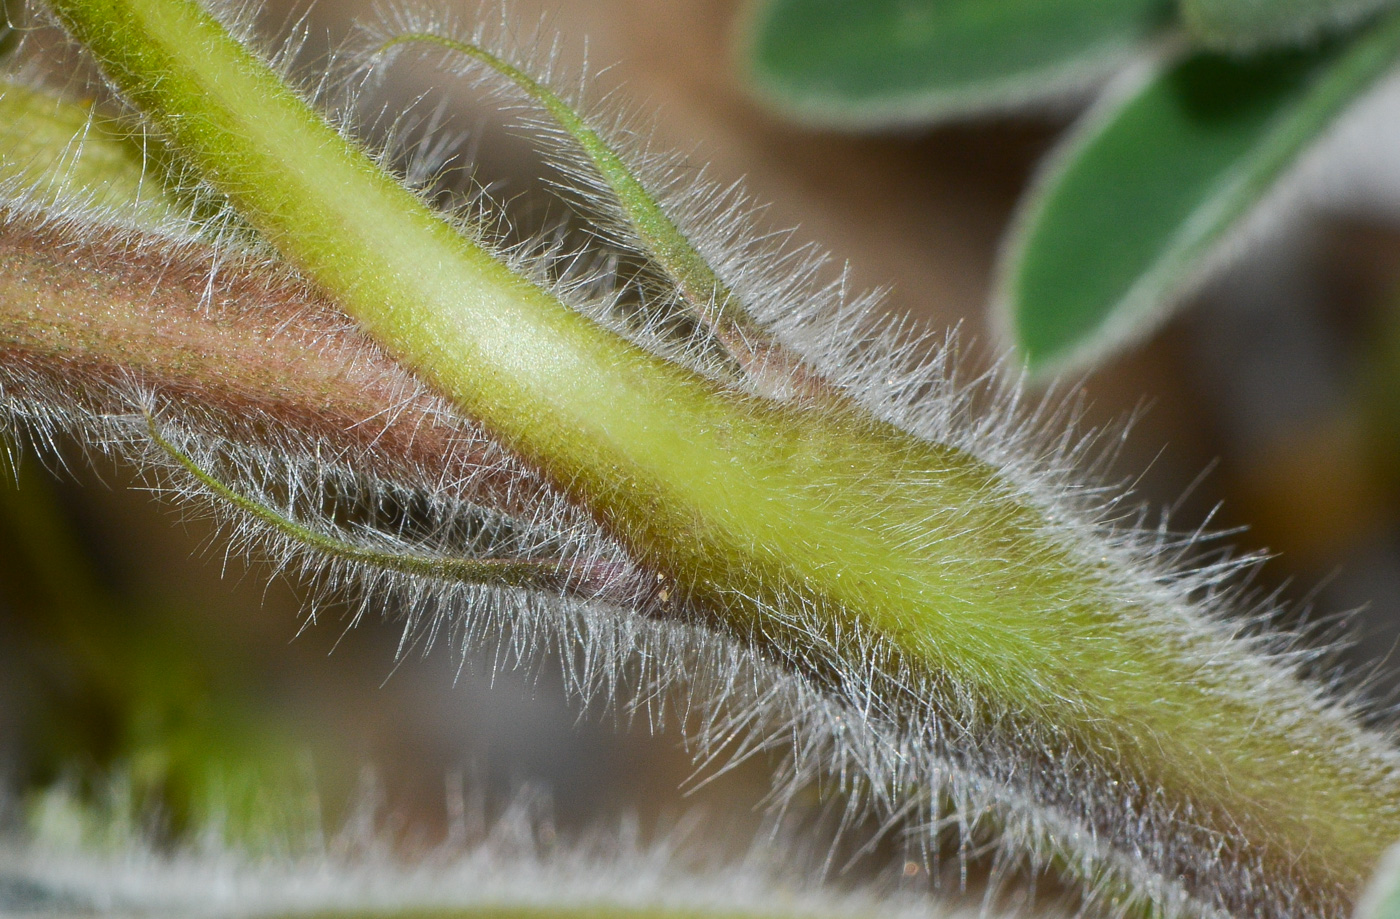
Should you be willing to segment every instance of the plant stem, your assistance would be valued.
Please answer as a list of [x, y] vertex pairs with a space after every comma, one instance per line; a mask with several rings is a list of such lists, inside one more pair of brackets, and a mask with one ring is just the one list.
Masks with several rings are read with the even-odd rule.
[[486, 66], [511, 81], [543, 109], [572, 137], [616, 197], [616, 202], [647, 253], [674, 282], [677, 290], [699, 321], [764, 394], [775, 396], [800, 395], [808, 399], [839, 400], [842, 395], [751, 317], [736, 295], [674, 222], [657, 199], [636, 176], [624, 160], [578, 111], [550, 88], [505, 59], [479, 45], [430, 32], [408, 32], [393, 36], [375, 49], [376, 56], [412, 43], [423, 43], [461, 54]]
[[[288, 436], [370, 473], [403, 483], [452, 481], [490, 460], [469, 428], [380, 349], [353, 329], [324, 300], [303, 285], [227, 257], [217, 264], [210, 252], [186, 245], [177, 255], [163, 249], [159, 239], [94, 231], [79, 245], [58, 231], [10, 218], [0, 228], [0, 364], [9, 369], [5, 395], [48, 403], [56, 393], [68, 407], [98, 414], [130, 411], [130, 405], [104, 395], [137, 379], [164, 398], [198, 407], [208, 432], [237, 442], [274, 447], [268, 426], [277, 427], [276, 446], [286, 450]], [[527, 487], [512, 480], [494, 490], [498, 499]]]
[[678, 584], [688, 608], [839, 701], [853, 730], [873, 732], [877, 744], [927, 746], [970, 775], [956, 793], [974, 799], [988, 787], [1013, 789], [994, 802], [1027, 850], [1051, 840], [1075, 853], [1075, 871], [1118, 871], [1149, 897], [1203, 913], [1340, 914], [1400, 825], [1400, 778], [1394, 749], [1281, 666], [1264, 659], [1189, 602], [1188, 589], [1075, 520], [1074, 509], [1053, 509], [992, 466], [958, 448], [924, 442], [847, 407], [781, 405], [730, 391], [648, 353], [594, 324], [454, 230], [332, 129], [193, 0], [52, 0], [54, 10], [118, 86], [250, 223], [384, 346], [601, 522], [642, 563]]

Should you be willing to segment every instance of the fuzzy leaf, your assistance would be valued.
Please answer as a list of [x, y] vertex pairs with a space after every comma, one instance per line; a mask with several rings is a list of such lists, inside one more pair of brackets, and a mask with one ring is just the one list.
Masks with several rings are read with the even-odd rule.
[[1036, 373], [1089, 363], [1161, 323], [1234, 228], [1263, 200], [1281, 175], [1346, 106], [1390, 67], [1400, 49], [1400, 16], [1382, 23], [1356, 39], [1308, 52], [1279, 52], [1242, 61], [1204, 53], [1192, 55], [1149, 76], [1134, 91], [1112, 97], [1065, 142], [1035, 183], [1016, 222], [1001, 269], [994, 310], [1011, 343]]
[[837, 884], [814, 878], [795, 838], [767, 835], [753, 842], [730, 835], [721, 840], [741, 856], [720, 861], [709, 844], [718, 834], [696, 840], [667, 834], [641, 846], [630, 831], [599, 826], [582, 841], [551, 835], [545, 843], [540, 829], [550, 817], [523, 797], [490, 822], [453, 827], [458, 836], [434, 847], [421, 843], [404, 859], [392, 846], [394, 821], [376, 811], [373, 826], [334, 826], [286, 840], [283, 848], [270, 856], [205, 840], [153, 849], [152, 841], [133, 826], [100, 849], [37, 833], [0, 835], [0, 916], [34, 919], [116, 916], [149, 919], [213, 916], [270, 919], [867, 919], [995, 919], [1061, 915], [1060, 911], [964, 907], [953, 898], [893, 890], [879, 883]]
[[863, 0], [769, 0], [757, 6], [743, 38], [743, 65], [755, 90], [780, 110], [805, 120], [848, 127], [873, 127], [924, 122], [1024, 104], [1081, 87], [1105, 75], [1170, 19], [1170, 6], [1162, 0]]
[[1274, 45], [1305, 42], [1323, 33], [1347, 27], [1380, 10], [1394, 5], [1393, 0], [1181, 0], [1182, 16], [1195, 37], [1208, 46], [1234, 50], [1247, 50]]
[[295, 519], [263, 502], [243, 494], [213, 475], [163, 434], [154, 416], [147, 414], [148, 434], [155, 445], [223, 502], [246, 513], [289, 540], [331, 557], [381, 570], [435, 578], [462, 583], [559, 591], [571, 583], [585, 581], [588, 571], [576, 569], [565, 560], [516, 557], [452, 557], [418, 554], [356, 544], [338, 536], [326, 533]]
[[123, 223], [151, 227], [169, 220], [182, 209], [146, 168], [148, 159], [155, 159], [157, 151], [114, 121], [96, 114], [90, 106], [66, 101], [53, 94], [8, 80], [0, 80], [0, 195], [40, 207], [51, 207], [61, 202], [89, 206]]
[[1400, 844], [1389, 851], [1377, 869], [1375, 875], [1357, 908], [1356, 919], [1400, 919]]

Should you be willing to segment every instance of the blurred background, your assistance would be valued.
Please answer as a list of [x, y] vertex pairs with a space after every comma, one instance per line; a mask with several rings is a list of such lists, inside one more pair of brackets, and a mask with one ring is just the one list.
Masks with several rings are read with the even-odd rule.
[[[66, 786], [84, 801], [117, 800], [134, 787], [144, 822], [170, 833], [217, 812], [229, 819], [279, 805], [263, 797], [270, 767], [309, 796], [312, 821], [333, 828], [369, 796], [405, 843], [440, 839], [450, 822], [449, 787], [466, 787], [497, 803], [529, 787], [549, 798], [550, 823], [568, 834], [630, 814], [650, 833], [698, 812], [735, 837], [759, 831], [772, 763], [761, 759], [724, 773], [695, 767], [674, 724], [658, 732], [601, 707], [583, 708], [563, 694], [555, 662], [494, 673], [492, 648], [459, 654], [445, 646], [398, 661], [395, 623], [369, 620], [353, 630], [329, 608], [312, 624], [301, 615], [304, 586], [274, 578], [255, 562], [225, 556], [206, 523], [149, 500], [124, 469], [75, 461], [56, 476], [30, 455], [22, 460], [18, 493], [5, 477], [0, 540], [0, 767], [23, 793], [11, 810], [36, 813], [35, 790]], [[1155, 508], [1170, 508], [1175, 529], [1226, 529], [1238, 551], [1275, 553], [1253, 582], [1317, 619], [1342, 614], [1349, 671], [1374, 674], [1372, 692], [1384, 701], [1400, 682], [1394, 655], [1400, 624], [1400, 213], [1357, 189], [1386, 179], [1367, 173], [1346, 188], [1285, 212], [1236, 263], [1212, 276], [1184, 313], [1144, 345], [1063, 388], [1084, 401], [1088, 425], [1119, 428], [1132, 415], [1111, 474]], [[940, 329], [959, 325], [969, 359], [984, 366], [997, 356], [985, 313], [998, 242], [1030, 175], [1077, 109], [898, 133], [845, 135], [795, 126], [752, 103], [736, 75], [730, 47], [741, 6], [728, 0], [517, 0], [506, 7], [527, 34], [543, 19], [569, 72], [607, 67], [592, 95], [612, 89], [653, 128], [656, 146], [683, 151], [721, 185], [743, 178], [773, 227], [789, 227], [849, 263], [855, 288], [889, 288], [886, 309]], [[409, 57], [388, 73], [384, 99], [444, 98], [478, 163], [476, 178], [543, 226], [563, 213], [546, 199], [539, 158], [528, 139], [508, 133], [467, 85]], [[375, 11], [357, 0], [324, 0], [311, 8], [268, 5], [260, 17], [270, 34], [304, 13], [310, 58], [343, 41], [352, 22]], [[1355, 141], [1334, 170], [1367, 168]], [[815, 798], [794, 808], [799, 819], [819, 819], [824, 804]]]

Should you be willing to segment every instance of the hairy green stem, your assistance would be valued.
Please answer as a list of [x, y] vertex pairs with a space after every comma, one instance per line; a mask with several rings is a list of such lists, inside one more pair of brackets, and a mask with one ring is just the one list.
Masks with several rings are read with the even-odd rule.
[[[333, 130], [192, 0], [52, 0], [53, 9], [120, 88], [252, 225], [383, 344], [604, 524], [639, 560], [679, 585], [690, 608], [853, 705], [879, 703], [875, 729], [921, 731], [921, 718], [938, 715], [964, 734], [947, 749], [955, 758], [979, 749], [1024, 751], [998, 778], [1027, 789], [1005, 807], [1044, 813], [1051, 836], [1098, 870], [1105, 848], [1210, 908], [1256, 914], [1333, 913], [1345, 908], [1386, 844], [1400, 833], [1400, 783], [1393, 749], [1277, 666], [1261, 660], [1144, 576], [1124, 572], [1121, 551], [1084, 542], [991, 466], [958, 449], [920, 441], [845, 406], [780, 405], [733, 392], [656, 357], [594, 324], [460, 235]], [[1153, 844], [1136, 834], [1154, 820], [1170, 822]]]
[[613, 192], [622, 211], [648, 254], [675, 284], [676, 288], [704, 328], [766, 393], [779, 394], [792, 389], [802, 396], [838, 399], [840, 395], [751, 317], [737, 296], [669, 216], [661, 204], [631, 170], [621, 155], [563, 98], [528, 73], [479, 45], [428, 32], [405, 32], [385, 41], [375, 52], [381, 54], [402, 45], [420, 43], [434, 45], [476, 60], [510, 80], [550, 115], [571, 136]]

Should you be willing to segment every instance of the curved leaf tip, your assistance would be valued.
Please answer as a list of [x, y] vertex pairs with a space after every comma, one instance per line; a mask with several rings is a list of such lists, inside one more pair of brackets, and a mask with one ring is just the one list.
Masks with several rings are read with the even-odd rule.
[[1104, 77], [1169, 21], [1173, 11], [1166, 0], [860, 0], [765, 0], [752, 5], [741, 39], [741, 64], [753, 90], [780, 111], [803, 120], [845, 127], [876, 127], [930, 122], [991, 109], [1013, 108], [1084, 87]]
[[1012, 345], [1036, 375], [1090, 363], [1163, 322], [1242, 223], [1270, 194], [1278, 180], [1345, 107], [1384, 73], [1400, 53], [1400, 19], [1397, 15], [1351, 40], [1334, 42], [1316, 50], [1277, 52], [1242, 60], [1199, 52], [1153, 70], [1126, 92], [1114, 94], [1065, 142], [1035, 183], [1016, 222], [999, 271], [996, 318]]

